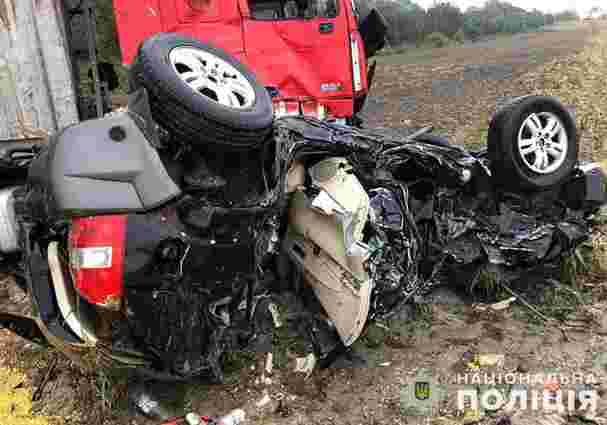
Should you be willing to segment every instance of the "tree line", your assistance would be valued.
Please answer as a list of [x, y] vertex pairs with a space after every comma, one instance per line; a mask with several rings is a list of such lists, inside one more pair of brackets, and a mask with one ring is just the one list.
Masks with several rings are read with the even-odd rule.
[[537, 30], [543, 26], [553, 24], [558, 21], [572, 20], [579, 19], [576, 11], [566, 11], [556, 14], [546, 14], [536, 9], [526, 10], [515, 6], [505, 1], [495, 0], [488, 0], [483, 7], [471, 7], [464, 11], [447, 1], [437, 1], [433, 6], [426, 10], [411, 0], [359, 0], [359, 7], [362, 16], [373, 8], [378, 9], [386, 19], [390, 26], [388, 40], [391, 46], [414, 43], [418, 45], [427, 42], [439, 46], [453, 40], [461, 42], [465, 39], [475, 40], [485, 36], [489, 36], [502, 33], [516, 33]]

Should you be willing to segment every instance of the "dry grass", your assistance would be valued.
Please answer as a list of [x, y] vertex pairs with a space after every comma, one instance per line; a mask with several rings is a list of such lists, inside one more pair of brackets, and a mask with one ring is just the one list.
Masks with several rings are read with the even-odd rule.
[[578, 54], [552, 60], [537, 70], [528, 74], [524, 80], [529, 92], [539, 93], [559, 97], [565, 104], [575, 106], [577, 120], [581, 135], [581, 147], [583, 157], [595, 160], [601, 160], [607, 156], [607, 111], [605, 107], [607, 100], [607, 27], [596, 27], [593, 31], [593, 35], [588, 47]]
[[59, 417], [41, 416], [34, 416], [32, 413], [33, 406], [32, 399], [32, 387], [26, 375], [19, 370], [7, 368], [0, 368], [0, 423], [14, 425], [50, 425], [64, 423]]

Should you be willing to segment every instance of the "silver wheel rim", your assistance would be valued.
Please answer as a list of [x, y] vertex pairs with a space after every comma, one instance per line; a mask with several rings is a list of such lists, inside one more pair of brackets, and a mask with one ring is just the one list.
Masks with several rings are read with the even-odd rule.
[[548, 174], [557, 170], [564, 162], [567, 156], [568, 146], [568, 136], [565, 127], [559, 117], [550, 112], [540, 112], [529, 115], [525, 120], [519, 130], [517, 143], [519, 155], [526, 166], [535, 173], [542, 174]]
[[255, 102], [255, 92], [251, 84], [240, 71], [224, 60], [211, 53], [192, 47], [179, 47], [172, 50], [169, 55], [169, 59], [175, 72], [189, 87], [199, 95], [225, 106], [238, 109], [250, 108]]

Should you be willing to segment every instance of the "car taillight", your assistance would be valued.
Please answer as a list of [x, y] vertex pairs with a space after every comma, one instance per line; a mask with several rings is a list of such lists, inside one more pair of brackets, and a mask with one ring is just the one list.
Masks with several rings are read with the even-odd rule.
[[351, 44], [351, 53], [353, 76], [353, 87], [355, 92], [359, 92], [363, 89], [363, 85], [361, 71], [360, 51], [359, 47], [359, 43], [355, 33], [353, 33], [350, 38]]
[[126, 215], [110, 215], [72, 219], [69, 237], [69, 252], [71, 273], [75, 288], [84, 299], [94, 305], [114, 310], [120, 309], [123, 295], [123, 273], [125, 249]]

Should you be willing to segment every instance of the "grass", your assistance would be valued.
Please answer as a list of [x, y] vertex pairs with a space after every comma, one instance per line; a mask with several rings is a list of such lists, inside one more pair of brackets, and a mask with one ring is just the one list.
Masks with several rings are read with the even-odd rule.
[[433, 306], [430, 304], [414, 304], [414, 308], [412, 314], [412, 318], [407, 320], [390, 320], [386, 322], [372, 322], [368, 324], [363, 333], [356, 341], [352, 347], [354, 351], [361, 354], [367, 361], [369, 367], [374, 367], [379, 365], [384, 359], [384, 351], [387, 339], [401, 339], [421, 335], [426, 336], [430, 334], [433, 317]]
[[91, 377], [92, 383], [95, 390], [96, 398], [99, 402], [101, 409], [109, 414], [119, 416], [128, 415], [128, 404], [126, 394], [128, 386], [128, 380], [127, 371], [123, 369], [103, 369], [101, 368], [96, 371], [95, 375]]
[[[530, 303], [545, 316], [563, 322], [574, 318], [580, 307], [592, 303], [592, 292], [577, 283], [587, 274], [596, 272], [592, 265], [597, 263], [593, 260], [592, 244], [583, 244], [572, 254], [562, 258], [560, 270], [560, 277], [558, 281], [554, 280], [548, 282], [548, 287], [537, 289], [543, 291], [539, 295], [541, 302]], [[498, 275], [488, 270], [482, 270], [478, 282], [474, 289], [481, 297], [498, 301], [508, 298], [512, 295], [500, 284]], [[530, 334], [535, 335], [543, 335], [545, 321], [536, 313], [521, 303], [514, 303], [511, 308], [514, 319], [526, 323]], [[520, 294], [525, 299], [525, 292]], [[604, 255], [601, 251], [598, 255]]]
[[[593, 271], [585, 264], [592, 264], [589, 262], [583, 261], [580, 253], [576, 252], [570, 256], [563, 258], [561, 265], [561, 276], [560, 281], [552, 281], [550, 285], [543, 290], [541, 304], [535, 305], [547, 318], [555, 319], [562, 322], [573, 319], [581, 306], [591, 304], [592, 302], [592, 293], [588, 290], [578, 285], [578, 281], [583, 278], [584, 274], [588, 273]], [[533, 334], [539, 335], [543, 334], [543, 320], [525, 306], [517, 304], [513, 306], [513, 314], [514, 318], [520, 321], [527, 322], [529, 330]]]
[[378, 66], [385, 65], [391, 65], [410, 64], [422, 62], [432, 59], [439, 49], [427, 46], [421, 47], [402, 47], [390, 49], [384, 54], [377, 56], [377, 60]]
[[450, 305], [447, 305], [447, 309], [448, 315], [453, 317], [457, 319], [462, 319], [465, 317], [466, 313], [466, 309], [465, 305], [461, 304], [454, 304]]
[[194, 403], [207, 398], [210, 388], [209, 384], [203, 383], [191, 383], [185, 388], [184, 401], [180, 407], [186, 412], [190, 412], [194, 410]]
[[565, 321], [571, 319], [581, 305], [588, 304], [590, 300], [582, 293], [574, 290], [564, 285], [563, 286], [559, 285], [550, 288], [546, 291], [543, 306], [543, 311], [550, 317], [561, 321]]
[[286, 368], [289, 362], [289, 355], [292, 354], [303, 355], [307, 354], [305, 344], [303, 337], [296, 335], [292, 335], [285, 326], [274, 330], [272, 344], [273, 348], [273, 360], [275, 367], [282, 369], [282, 368]]
[[[507, 48], [511, 46], [512, 38], [518, 35], [527, 34], [540, 33], [546, 31], [543, 27], [537, 30], [523, 33], [509, 34], [498, 34], [485, 37], [475, 41], [467, 40], [463, 43], [451, 40], [448, 45], [440, 47], [435, 47], [427, 42], [423, 42], [416, 45], [388, 47], [380, 51], [377, 56], [378, 65], [391, 65], [410, 64], [422, 62], [440, 56], [445, 49], [464, 48], [486, 42], [491, 42], [494, 49]], [[543, 57], [543, 53], [542, 49], [530, 49], [530, 60], [538, 64]], [[566, 25], [568, 26], [551, 26], [552, 31], [571, 30], [577, 28], [577, 26]]]
[[498, 301], [505, 299], [509, 297], [509, 295], [499, 283], [499, 275], [495, 272], [485, 269], [480, 272], [479, 278], [474, 290], [480, 292], [481, 297], [489, 299], [494, 299]]
[[528, 52], [529, 58], [529, 62], [535, 64], [539, 64], [543, 62], [544, 61], [545, 53], [543, 49], [539, 48], [530, 48]]
[[411, 320], [391, 320], [388, 324], [389, 332], [386, 336], [390, 335], [397, 337], [403, 337], [421, 335], [428, 335], [430, 332], [434, 314], [432, 304], [416, 303], [414, 307]]
[[580, 275], [598, 271], [592, 267], [598, 263], [594, 261], [595, 256], [602, 255], [601, 250], [593, 251], [594, 246], [592, 241], [579, 245], [573, 254], [565, 257], [561, 263], [560, 276], [561, 283], [574, 287], [578, 287], [577, 281]]
[[464, 131], [464, 135], [463, 144], [468, 150], [474, 151], [486, 148], [488, 140], [488, 114], [483, 114], [480, 119], [478, 123], [467, 127]]

